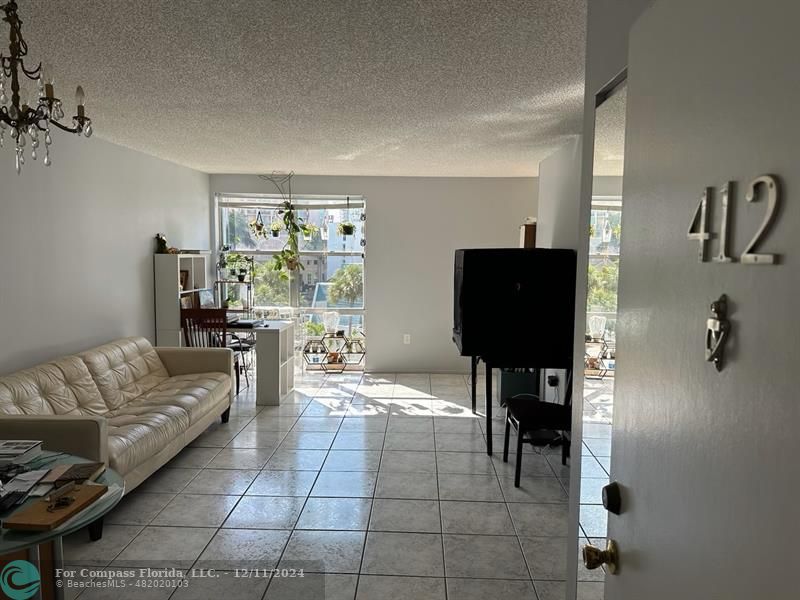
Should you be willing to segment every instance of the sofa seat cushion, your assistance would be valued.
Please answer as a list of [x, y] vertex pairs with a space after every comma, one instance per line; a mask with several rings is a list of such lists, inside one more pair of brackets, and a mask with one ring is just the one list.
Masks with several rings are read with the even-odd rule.
[[228, 402], [231, 385], [230, 376], [225, 373], [211, 373], [189, 374], [171, 377], [156, 386], [133, 402], [134, 406], [177, 406], [185, 410], [189, 417], [191, 425], [195, 424], [210, 411], [215, 409], [223, 401]]
[[0, 378], [0, 414], [13, 415], [104, 415], [108, 409], [88, 369], [81, 359], [76, 356], [69, 356], [6, 376]]
[[190, 426], [190, 418], [186, 410], [178, 406], [135, 404], [130, 404], [116, 410], [108, 416], [108, 454], [110, 467], [123, 475], [145, 462], [184, 434]]
[[167, 371], [154, 348], [145, 338], [133, 337], [118, 340], [79, 354], [87, 366], [108, 408], [114, 410], [138, 398], [166, 380], [169, 376]]

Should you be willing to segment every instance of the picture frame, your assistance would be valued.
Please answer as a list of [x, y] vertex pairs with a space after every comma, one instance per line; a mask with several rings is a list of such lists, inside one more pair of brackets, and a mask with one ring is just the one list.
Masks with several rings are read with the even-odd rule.
[[179, 282], [180, 290], [182, 291], [186, 290], [186, 286], [188, 282], [189, 272], [190, 271], [181, 269], [179, 272]]
[[194, 308], [194, 294], [185, 294], [180, 296], [180, 305], [181, 309], [190, 309]]
[[198, 301], [198, 306], [205, 309], [212, 308], [216, 308], [216, 303], [214, 295], [212, 291], [208, 289], [202, 289], [197, 291]]

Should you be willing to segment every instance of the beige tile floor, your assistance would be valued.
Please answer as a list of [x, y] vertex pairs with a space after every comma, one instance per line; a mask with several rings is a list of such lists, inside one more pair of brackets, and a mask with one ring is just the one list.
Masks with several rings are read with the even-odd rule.
[[[253, 389], [243, 391], [234, 403], [229, 424], [216, 424], [124, 500], [107, 516], [103, 540], [90, 544], [84, 531], [65, 539], [66, 564], [103, 567], [216, 568], [214, 578], [192, 579], [188, 588], [87, 589], [81, 593], [69, 590], [67, 598], [183, 598], [369, 600], [373, 599], [466, 600], [476, 599], [553, 600], [563, 598], [566, 554], [568, 470], [560, 465], [560, 451], [545, 455], [526, 449], [521, 489], [513, 486], [514, 463], [503, 463], [499, 444], [493, 458], [486, 455], [483, 421], [471, 414], [467, 378], [463, 375], [351, 373], [339, 375], [306, 374], [298, 378], [295, 392], [279, 407], [256, 407]], [[235, 569], [275, 569], [303, 569], [305, 577], [236, 578]], [[600, 585], [593, 574], [582, 573], [582, 598], [596, 598]], [[496, 421], [493, 431], [502, 433], [502, 420]]]

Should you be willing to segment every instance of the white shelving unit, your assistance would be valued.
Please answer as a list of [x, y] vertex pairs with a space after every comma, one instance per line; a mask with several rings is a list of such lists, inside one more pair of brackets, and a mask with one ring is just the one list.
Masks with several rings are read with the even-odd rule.
[[[198, 290], [208, 289], [208, 259], [211, 252], [200, 254], [154, 254], [154, 263], [155, 314], [156, 326], [156, 346], [183, 346], [180, 318], [180, 301], [182, 296], [193, 294]], [[183, 269], [188, 272], [187, 280], [184, 289], [180, 289], [180, 273]]]
[[278, 405], [294, 388], [295, 359], [294, 354], [294, 323], [290, 321], [266, 321], [267, 327], [254, 329], [256, 337], [256, 367], [258, 375], [257, 380], [256, 405]]

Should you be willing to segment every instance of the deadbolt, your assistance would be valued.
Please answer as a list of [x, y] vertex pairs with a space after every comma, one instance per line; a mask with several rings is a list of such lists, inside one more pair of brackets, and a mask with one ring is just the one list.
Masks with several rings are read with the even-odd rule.
[[621, 486], [616, 482], [612, 482], [602, 488], [602, 502], [604, 507], [610, 512], [616, 515], [620, 515], [622, 510], [622, 503]]
[[584, 565], [589, 570], [594, 570], [605, 564], [609, 574], [617, 574], [619, 567], [618, 560], [619, 556], [616, 543], [612, 540], [608, 540], [607, 545], [605, 550], [601, 550], [595, 546], [588, 544], [582, 548], [582, 554]]

